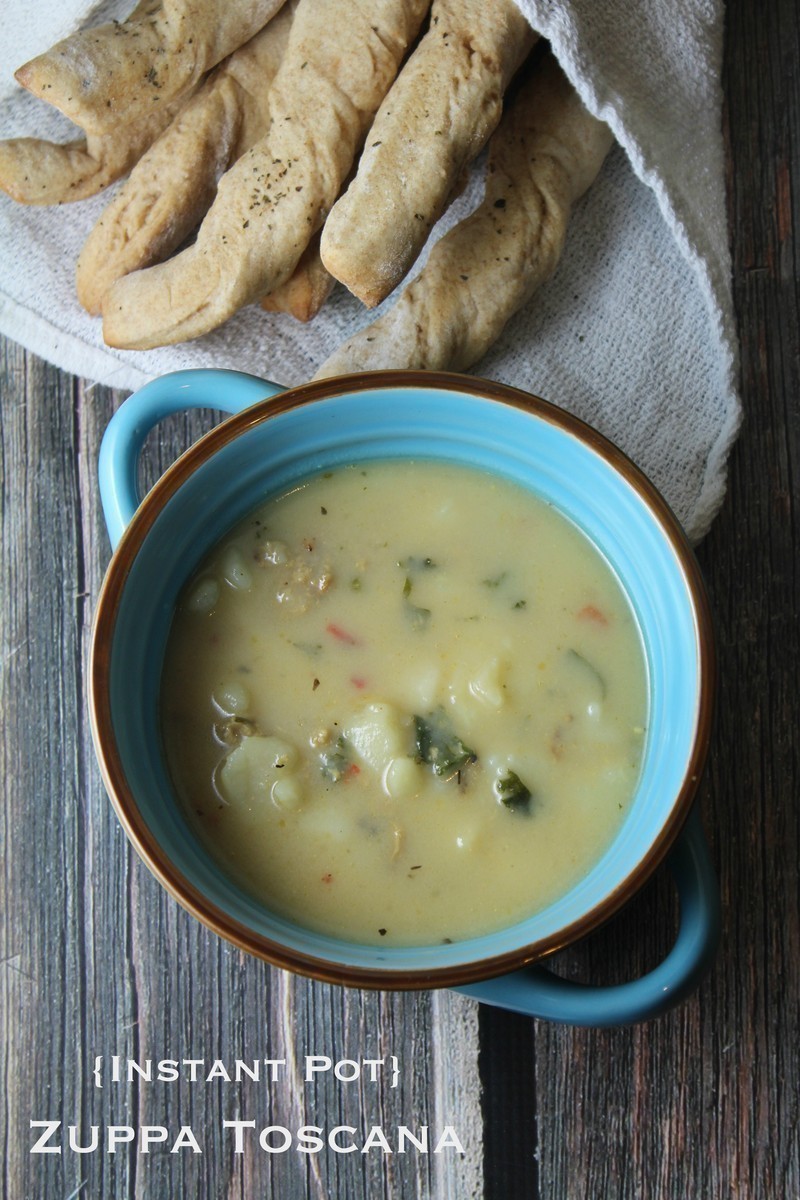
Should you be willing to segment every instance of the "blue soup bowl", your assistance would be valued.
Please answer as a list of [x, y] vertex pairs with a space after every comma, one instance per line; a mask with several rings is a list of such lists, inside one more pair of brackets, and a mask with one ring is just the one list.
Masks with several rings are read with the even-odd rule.
[[[100, 597], [94, 628], [91, 671], [91, 715], [95, 745], [107, 789], [129, 837], [148, 866], [174, 897], [206, 925], [250, 953], [297, 972], [345, 985], [390, 988], [453, 986], [491, 1004], [575, 1024], [612, 1025], [648, 1018], [682, 999], [695, 987], [713, 958], [719, 931], [718, 890], [693, 801], [709, 742], [714, 671], [711, 623], [699, 571], [681, 529], [662, 497], [621, 452], [590, 427], [544, 401], [487, 380], [438, 373], [384, 372], [325, 380], [284, 392], [264, 380], [230, 371], [196, 370], [165, 376], [146, 385], [123, 404], [108, 426], [100, 456], [101, 497], [114, 552]], [[649, 675], [649, 716], [640, 781], [624, 825], [600, 861], [576, 885], [541, 912], [498, 932], [456, 943], [407, 948], [364, 946], [313, 932], [271, 912], [246, 892], [211, 859], [184, 819], [164, 764], [159, 727], [160, 681], [166, 642], [179, 592], [213, 544], [260, 503], [319, 471], [360, 462], [399, 458], [432, 459], [476, 467], [513, 481], [555, 506], [586, 534], [607, 560], [626, 591], [639, 623]], [[588, 987], [563, 980], [536, 962], [599, 926], [628, 900], [666, 857], [677, 885], [681, 912], [676, 942], [664, 961], [644, 978], [611, 987]], [[148, 431], [169, 413], [195, 406], [235, 413], [185, 452], [141, 501], [136, 483], [139, 454]]]

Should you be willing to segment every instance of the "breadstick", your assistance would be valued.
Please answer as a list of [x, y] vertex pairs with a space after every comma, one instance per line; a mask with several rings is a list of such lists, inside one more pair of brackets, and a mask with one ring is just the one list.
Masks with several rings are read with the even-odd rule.
[[322, 263], [319, 251], [319, 235], [316, 235], [306, 248], [290, 278], [262, 299], [261, 306], [265, 311], [289, 314], [305, 324], [317, 314], [332, 290], [335, 282]]
[[380, 101], [390, 87], [410, 40], [414, 37], [427, 7], [427, 0], [379, 0], [366, 6], [357, 0], [299, 0], [287, 49], [269, 96], [271, 125], [267, 136], [247, 151], [220, 180], [217, 196], [199, 230], [196, 243], [166, 263], [127, 275], [113, 286], [103, 302], [104, 336], [109, 345], [130, 348], [149, 348], [197, 337], [218, 326], [245, 304], [254, 302], [286, 281], [335, 200]]
[[203, 84], [195, 96], [182, 107], [175, 120], [134, 167], [133, 171], [90, 233], [77, 262], [76, 281], [79, 300], [90, 313], [99, 315], [104, 295], [117, 278], [167, 258], [198, 225], [214, 200], [219, 178], [247, 148], [263, 137], [268, 125], [268, 92], [286, 48], [295, 4], [289, 2], [264, 29], [227, 59]]
[[23, 87], [59, 109], [87, 133], [107, 133], [120, 123], [139, 119], [183, 96], [203, 75], [257, 33], [279, 9], [284, 0], [250, 0], [246, 3], [233, 3], [228, 0], [142, 0], [126, 20], [79, 31], [21, 67], [14, 76]]
[[128, 172], [174, 117], [178, 107], [177, 102], [149, 113], [132, 122], [103, 133], [89, 132], [86, 137], [62, 145], [30, 137], [0, 141], [0, 188], [18, 202], [31, 205], [50, 205], [82, 200], [98, 193]]
[[607, 126], [590, 115], [550, 56], [522, 85], [491, 141], [485, 197], [480, 207], [446, 234], [434, 247], [427, 263], [390, 311], [351, 338], [320, 367], [315, 378], [380, 368], [466, 369], [478, 361], [501, 332], [507, 321], [554, 271], [561, 254], [571, 207], [593, 182], [613, 141]]
[[526, 57], [537, 37], [512, 0], [433, 0], [430, 25], [376, 116], [353, 182], [333, 208], [324, 227], [320, 252], [327, 269], [370, 308], [385, 298], [407, 274], [444, 209], [459, 175], [480, 151], [501, 117], [503, 94], [511, 78]]

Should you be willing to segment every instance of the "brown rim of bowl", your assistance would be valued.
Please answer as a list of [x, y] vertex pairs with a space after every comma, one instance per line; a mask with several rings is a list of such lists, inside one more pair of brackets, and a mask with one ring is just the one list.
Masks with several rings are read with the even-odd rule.
[[[464, 985], [508, 973], [553, 954], [596, 929], [622, 908], [662, 862], [686, 820], [705, 764], [711, 732], [715, 683], [715, 660], [711, 614], [698, 564], [676, 517], [657, 489], [620, 449], [585, 422], [545, 400], [506, 385], [456, 373], [413, 371], [378, 371], [311, 382], [255, 404], [230, 417], [194, 443], [165, 472], [144, 499], [124, 533], [110, 563], [100, 593], [93, 627], [89, 687], [90, 722], [96, 751], [106, 789], [128, 838], [152, 873], [183, 907], [216, 933], [243, 950], [279, 967], [327, 982], [356, 987], [405, 990]], [[356, 967], [306, 955], [251, 931], [210, 902], [169, 860], [143, 820], [122, 768], [111, 719], [108, 689], [111, 646], [118, 604], [131, 564], [162, 507], [201, 463], [241, 433], [271, 417], [308, 403], [352, 391], [377, 390], [399, 386], [456, 391], [517, 407], [569, 432], [593, 449], [629, 483], [654, 514], [679, 563], [694, 609], [698, 649], [700, 690], [694, 738], [682, 785], [656, 839], [621, 884], [581, 917], [552, 935], [513, 951], [477, 961], [431, 969], [407, 970]]]

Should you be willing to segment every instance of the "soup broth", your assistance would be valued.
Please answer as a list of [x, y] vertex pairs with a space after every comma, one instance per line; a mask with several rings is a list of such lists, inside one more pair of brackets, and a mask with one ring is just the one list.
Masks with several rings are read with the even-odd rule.
[[418, 945], [469, 938], [518, 922], [560, 896], [600, 859], [624, 819], [639, 773], [647, 710], [646, 668], [637, 623], [613, 572], [586, 538], [553, 508], [512, 483], [456, 465], [405, 461], [359, 465], [316, 476], [253, 513], [212, 550], [180, 599], [167, 647], [162, 690], [162, 730], [167, 761], [188, 820], [223, 868], [270, 909], [314, 930], [362, 943]]

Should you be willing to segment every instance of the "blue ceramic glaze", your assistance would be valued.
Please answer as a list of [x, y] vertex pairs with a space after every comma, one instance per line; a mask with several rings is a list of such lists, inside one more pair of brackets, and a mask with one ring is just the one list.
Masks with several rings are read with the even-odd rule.
[[[135, 481], [139, 453], [148, 429], [169, 413], [194, 406], [253, 413], [233, 438], [221, 438], [213, 453], [202, 455], [160, 504], [128, 566], [117, 604], [109, 653], [108, 699], [117, 755], [142, 819], [177, 872], [228, 919], [314, 963], [333, 964], [338, 972], [386, 970], [435, 974], [519, 952], [544, 939], [555, 949], [560, 932], [583, 920], [614, 893], [622, 894], [634, 866], [647, 858], [675, 818], [675, 806], [694, 756], [702, 689], [698, 620], [683, 562], [644, 495], [579, 430], [519, 406], [448, 385], [369, 383], [369, 376], [339, 394], [292, 403], [278, 400], [267, 420], [259, 401], [280, 391], [275, 385], [230, 371], [186, 371], [154, 381], [126, 401], [111, 420], [100, 454], [100, 488], [112, 544], [122, 540], [139, 502]], [[407, 949], [359, 946], [308, 931], [271, 914], [238, 887], [216, 866], [187, 828], [164, 770], [157, 718], [160, 675], [167, 635], [179, 590], [214, 543], [256, 506], [313, 473], [347, 464], [405, 457], [461, 463], [502, 475], [552, 503], [586, 533], [604, 555], [629, 596], [641, 628], [649, 676], [650, 712], [641, 780], [628, 817], [609, 850], [584, 879], [544, 911], [506, 930], [459, 943]], [[698, 821], [692, 819], [680, 835], [669, 859], [681, 901], [681, 926], [674, 949], [657, 970], [640, 980], [613, 988], [577, 988], [537, 966], [462, 988], [478, 999], [532, 1015], [578, 1024], [607, 1025], [631, 1022], [662, 1013], [693, 989], [713, 958], [719, 931], [719, 903], [716, 883]]]
[[537, 965], [457, 989], [477, 1000], [523, 1014], [579, 1026], [605, 1027], [636, 1023], [662, 1014], [688, 997], [701, 981], [711, 964], [719, 939], [721, 918], [718, 888], [705, 837], [697, 813], [692, 812], [668, 859], [668, 865], [677, 886], [680, 905], [680, 925], [675, 943], [666, 958], [654, 969], [640, 979], [618, 985], [597, 987], [575, 983], [557, 976], [543, 966]]

